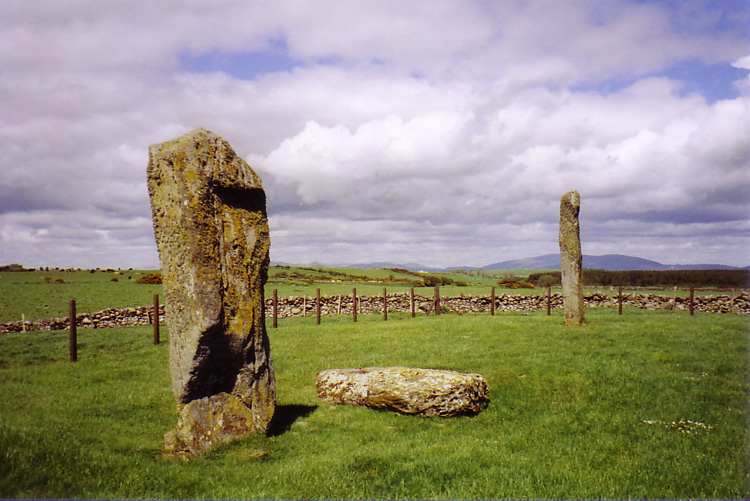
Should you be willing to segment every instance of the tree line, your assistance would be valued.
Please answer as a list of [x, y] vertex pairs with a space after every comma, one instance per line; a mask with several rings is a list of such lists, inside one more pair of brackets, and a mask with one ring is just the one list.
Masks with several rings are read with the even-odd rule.
[[[582, 280], [585, 286], [625, 286], [648, 287], [687, 287], [746, 288], [750, 287], [750, 270], [638, 270], [610, 271], [599, 269], [583, 269], [582, 274]], [[561, 271], [530, 274], [527, 281], [542, 287], [561, 284]]]

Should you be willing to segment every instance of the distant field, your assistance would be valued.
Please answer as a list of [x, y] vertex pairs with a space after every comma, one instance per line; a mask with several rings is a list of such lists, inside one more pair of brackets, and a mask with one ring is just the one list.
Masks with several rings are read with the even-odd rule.
[[[286, 319], [269, 332], [278, 385], [278, 413], [269, 435], [245, 439], [188, 462], [160, 459], [161, 438], [177, 421], [168, 373], [168, 342], [153, 346], [150, 326], [116, 329], [79, 329], [79, 362], [69, 363], [66, 331], [0, 335], [0, 498], [257, 499], [434, 499], [562, 498], [649, 499], [706, 498], [747, 499], [749, 466], [748, 397], [749, 388], [747, 319], [736, 315], [695, 315], [634, 311], [620, 318], [612, 309], [587, 311], [587, 327], [564, 329], [559, 313], [445, 315], [413, 318], [395, 313], [385, 322], [377, 315], [363, 315], [356, 324], [346, 317], [328, 317], [321, 326], [312, 318]], [[325, 368], [393, 365], [424, 367], [482, 373], [491, 386], [489, 407], [475, 418], [422, 418], [361, 408], [324, 404], [315, 397], [314, 374]]]
[[[22, 315], [28, 320], [68, 315], [68, 301], [75, 298], [78, 312], [92, 312], [110, 308], [119, 308], [148, 305], [152, 304], [154, 294], [163, 295], [162, 285], [135, 284], [136, 280], [157, 270], [122, 270], [115, 272], [96, 271], [92, 273], [88, 270], [71, 272], [57, 271], [10, 272], [0, 274], [0, 322], [20, 320]], [[315, 269], [300, 267], [270, 267], [266, 289], [267, 298], [275, 288], [280, 296], [314, 296], [318, 287], [324, 295], [350, 294], [355, 286], [359, 294], [370, 295], [382, 294], [382, 289], [385, 285], [391, 291], [407, 290], [421, 278], [412, 274], [383, 269]], [[495, 284], [498, 278], [488, 274], [481, 276], [469, 276], [459, 273], [436, 273], [431, 275], [466, 281], [468, 286], [443, 286], [443, 294], [474, 294], [489, 293], [489, 287]], [[432, 293], [432, 288], [421, 287], [422, 293]]]
[[[120, 308], [151, 305], [154, 293], [163, 296], [162, 285], [135, 284], [136, 280], [156, 270], [87, 271], [70, 272], [58, 271], [10, 272], [0, 273], [0, 322], [19, 321], [23, 314], [27, 320], [67, 316], [69, 299], [76, 299], [78, 312], [94, 312], [109, 308]], [[512, 294], [525, 295], [546, 293], [546, 288], [510, 290], [497, 285], [499, 279], [513, 276], [522, 277], [540, 270], [473, 270], [465, 272], [438, 272], [419, 275], [411, 272], [382, 269], [275, 267], [269, 269], [269, 278], [265, 290], [268, 298], [276, 288], [280, 296], [314, 296], [318, 287], [323, 295], [351, 294], [354, 287], [360, 295], [381, 295], [384, 286], [391, 292], [406, 291], [423, 281], [425, 276], [444, 280], [455, 285], [441, 285], [441, 294], [446, 296], [490, 294], [490, 288], [495, 285], [497, 294]], [[687, 295], [687, 290], [638, 290], [643, 293], [651, 292], [683, 296]], [[617, 289], [608, 287], [590, 287], [585, 292], [601, 291], [608, 294], [616, 294]], [[433, 295], [433, 286], [414, 289], [418, 294]]]
[[[100, 311], [107, 308], [121, 308], [153, 304], [153, 294], [163, 294], [162, 285], [135, 284], [135, 281], [151, 271], [142, 270], [123, 270], [119, 274], [100, 271], [92, 273], [88, 271], [65, 272], [59, 271], [8, 272], [0, 274], [0, 322], [19, 321], [24, 314], [27, 320], [53, 317], [68, 316], [68, 301], [76, 299], [77, 312], [89, 312]], [[49, 281], [44, 277], [50, 277]]]

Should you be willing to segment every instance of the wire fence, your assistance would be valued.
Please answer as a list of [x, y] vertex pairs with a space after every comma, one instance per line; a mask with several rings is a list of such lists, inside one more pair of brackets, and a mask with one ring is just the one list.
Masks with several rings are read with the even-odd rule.
[[[273, 290], [272, 297], [265, 300], [264, 315], [272, 319], [272, 328], [278, 328], [279, 319], [298, 317], [316, 316], [316, 324], [321, 324], [323, 315], [351, 316], [354, 323], [361, 314], [380, 314], [386, 322], [389, 312], [411, 313], [411, 317], [423, 315], [486, 313], [493, 316], [497, 312], [520, 311], [545, 311], [549, 315], [556, 309], [564, 307], [563, 295], [548, 287], [546, 293], [524, 295], [503, 293], [497, 294], [493, 286], [486, 295], [443, 296], [438, 285], [431, 295], [415, 294], [414, 287], [408, 291], [389, 292], [385, 286], [381, 295], [360, 295], [354, 287], [351, 294], [322, 296], [319, 287], [314, 297], [294, 296], [279, 298], [277, 289]], [[690, 287], [688, 297], [678, 296], [676, 288], [672, 295], [632, 292], [624, 294], [621, 287], [609, 294], [600, 291], [584, 295], [584, 306], [588, 308], [617, 308], [619, 316], [623, 314], [623, 307], [651, 310], [687, 311], [692, 316], [696, 312], [711, 313], [750, 314], [750, 295], [747, 290], [720, 290], [718, 294], [695, 296], [696, 290]], [[0, 334], [15, 332], [68, 329], [70, 333], [70, 361], [77, 362], [77, 328], [109, 328], [150, 324], [154, 326], [153, 344], [160, 345], [160, 323], [165, 320], [165, 306], [159, 304], [159, 294], [154, 294], [152, 306], [118, 309], [107, 309], [100, 312], [77, 314], [75, 298], [69, 301], [69, 317], [13, 322], [0, 324]]]

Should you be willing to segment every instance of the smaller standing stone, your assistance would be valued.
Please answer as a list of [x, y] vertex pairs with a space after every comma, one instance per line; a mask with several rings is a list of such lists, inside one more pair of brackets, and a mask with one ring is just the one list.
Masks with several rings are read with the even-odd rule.
[[318, 397], [329, 403], [365, 406], [376, 409], [389, 410], [428, 417], [447, 417], [479, 414], [489, 403], [489, 385], [480, 374], [464, 374], [452, 371], [400, 367], [355, 369], [332, 369], [319, 372], [316, 377], [316, 388]]
[[561, 268], [562, 291], [564, 306], [564, 326], [579, 326], [585, 324], [582, 282], [582, 256], [579, 225], [580, 197], [578, 191], [571, 191], [562, 196], [560, 206], [559, 237]]

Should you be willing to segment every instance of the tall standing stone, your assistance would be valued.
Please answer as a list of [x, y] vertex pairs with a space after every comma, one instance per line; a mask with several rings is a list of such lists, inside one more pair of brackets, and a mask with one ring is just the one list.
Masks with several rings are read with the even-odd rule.
[[560, 206], [559, 237], [563, 299], [564, 303], [564, 325], [569, 326], [579, 326], [585, 324], [582, 282], [582, 257], [579, 222], [580, 202], [580, 194], [576, 191], [571, 191], [562, 196]]
[[148, 185], [155, 235], [160, 257], [166, 303], [166, 319], [170, 334], [170, 373], [179, 415], [177, 427], [165, 437], [165, 450], [173, 454], [200, 454], [221, 443], [254, 433], [263, 432], [268, 428], [275, 409], [275, 377], [265, 325], [263, 287], [267, 278], [270, 242], [265, 195], [259, 176], [237, 155], [227, 141], [205, 129], [197, 129], [174, 140], [151, 146], [149, 150]]

